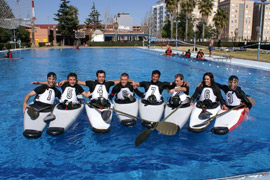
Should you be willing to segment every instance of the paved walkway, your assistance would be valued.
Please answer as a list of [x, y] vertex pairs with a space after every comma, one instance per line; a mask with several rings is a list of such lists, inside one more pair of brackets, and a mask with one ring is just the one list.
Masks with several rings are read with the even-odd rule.
[[[206, 59], [211, 61], [222, 62], [230, 64], [230, 63], [233, 64], [242, 66], [255, 68], [257, 69], [261, 69], [265, 70], [270, 71], [270, 63], [264, 62], [255, 61], [242, 59], [234, 58], [233, 58], [230, 60], [226, 58], [219, 56], [217, 56], [209, 57], [208, 54], [205, 54]], [[161, 52], [163, 53], [166, 50], [162, 49], [158, 49], [159, 48], [155, 49], [149, 49], [151, 50]], [[196, 58], [197, 53], [192, 53], [191, 56], [192, 58]], [[176, 50], [172, 51], [175, 53], [182, 54], [182, 51], [174, 51]]]

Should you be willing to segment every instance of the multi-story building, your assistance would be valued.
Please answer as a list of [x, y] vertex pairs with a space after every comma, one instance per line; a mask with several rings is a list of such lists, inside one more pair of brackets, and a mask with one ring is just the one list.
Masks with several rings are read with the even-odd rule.
[[[261, 33], [262, 37], [261, 41], [269, 41], [270, 39], [270, 4], [265, 4], [263, 7], [262, 25]], [[253, 22], [252, 31], [252, 40], [257, 41], [258, 41], [259, 37], [260, 19], [261, 14], [261, 10], [262, 4], [258, 3], [255, 3], [254, 6]]]
[[254, 1], [252, 0], [226, 0], [222, 2], [220, 2], [219, 7], [220, 9], [224, 9], [229, 15], [229, 20], [224, 28], [224, 32], [222, 36], [223, 39], [232, 40], [250, 40], [251, 38], [252, 33], [253, 13]]
[[154, 25], [153, 30], [152, 32], [154, 36], [160, 36], [161, 34], [161, 30], [163, 27], [167, 16], [168, 19], [170, 16], [170, 15], [166, 7], [166, 5], [165, 0], [161, 0], [157, 2], [156, 5], [152, 6], [152, 15], [153, 27]]
[[117, 22], [118, 24], [118, 30], [123, 30], [132, 31], [133, 29], [133, 22], [132, 18], [129, 13], [125, 13], [121, 12], [122, 13], [119, 13], [114, 17], [113, 22]]

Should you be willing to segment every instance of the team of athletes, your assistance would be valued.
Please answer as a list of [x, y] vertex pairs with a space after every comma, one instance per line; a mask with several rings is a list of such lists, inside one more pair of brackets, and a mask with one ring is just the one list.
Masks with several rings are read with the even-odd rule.
[[[237, 76], [230, 76], [228, 80], [228, 85], [222, 85], [214, 81], [214, 77], [212, 73], [208, 72], [203, 75], [202, 82], [197, 87], [194, 93], [190, 98], [189, 93], [189, 83], [184, 80], [184, 76], [180, 74], [175, 75], [174, 82], [163, 82], [159, 81], [161, 73], [157, 70], [152, 71], [152, 76], [150, 81], [135, 82], [135, 81], [129, 79], [129, 75], [126, 73], [121, 74], [120, 80], [108, 81], [105, 80], [107, 74], [102, 70], [98, 70], [96, 73], [96, 80], [90, 80], [82, 81], [77, 79], [76, 73], [72, 73], [68, 74], [67, 79], [56, 83], [57, 77], [55, 73], [51, 72], [47, 74], [47, 82], [41, 82], [35, 81], [30, 84], [42, 84], [26, 95], [23, 104], [23, 114], [27, 107], [33, 106], [37, 109], [41, 109], [48, 106], [53, 106], [57, 97], [65, 110], [66, 109], [73, 109], [79, 102], [77, 95], [81, 94], [85, 97], [90, 99], [90, 102], [93, 102], [105, 107], [109, 106], [109, 100], [112, 100], [114, 96], [116, 102], [134, 102], [135, 94], [142, 98], [142, 102], [146, 104], [160, 104], [164, 102], [162, 95], [163, 90], [165, 89], [169, 90], [170, 97], [168, 101], [169, 105], [175, 107], [180, 105], [187, 106], [193, 105], [193, 102], [196, 100], [202, 104], [207, 108], [216, 108], [219, 104], [224, 111], [244, 103], [246, 105], [244, 110], [248, 113], [252, 106], [251, 103], [242, 89], [238, 85], [239, 80]], [[26, 102], [33, 96], [35, 96], [34, 103], [29, 106]], [[89, 91], [85, 92], [81, 85], [89, 87]], [[143, 87], [145, 92], [143, 93], [136, 88], [139, 87]], [[62, 88], [62, 95], [56, 87], [57, 86]], [[225, 100], [223, 99], [221, 91], [222, 89], [225, 94]], [[111, 86], [114, 86], [111, 92], [109, 94]]]

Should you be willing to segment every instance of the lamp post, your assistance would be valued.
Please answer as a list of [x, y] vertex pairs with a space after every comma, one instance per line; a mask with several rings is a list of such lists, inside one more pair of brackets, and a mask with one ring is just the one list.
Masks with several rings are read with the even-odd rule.
[[263, 10], [264, 4], [269, 4], [270, 2], [265, 2], [265, 0], [261, 0], [260, 2], [257, 2], [261, 4], [261, 8], [260, 23], [259, 35], [258, 46], [257, 57], [257, 61], [259, 61], [260, 57], [260, 51], [261, 37], [262, 22], [263, 14]]
[[178, 20], [176, 20], [176, 52], [177, 50], [177, 40], [178, 28]]
[[118, 26], [118, 22], [116, 22], [112, 25], [114, 26], [115, 34], [115, 39], [114, 39], [116, 43], [117, 39], [117, 31], [119, 24]]

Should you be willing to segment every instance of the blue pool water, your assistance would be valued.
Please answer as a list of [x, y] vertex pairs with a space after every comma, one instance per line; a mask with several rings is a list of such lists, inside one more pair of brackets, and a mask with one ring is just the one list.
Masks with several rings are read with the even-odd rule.
[[[0, 60], [0, 78], [3, 82], [0, 94], [0, 130], [0, 179], [182, 179], [204, 179], [231, 176], [240, 174], [270, 171], [270, 119], [268, 113], [270, 106], [268, 101], [270, 85], [270, 72], [237, 66], [215, 63], [161, 56], [160, 53], [135, 48], [127, 49], [110, 48], [106, 49], [83, 49], [76, 51], [69, 49], [35, 50], [15, 51], [14, 56], [25, 57], [20, 60]], [[165, 136], [154, 131], [146, 142], [139, 147], [135, 147], [134, 142], [136, 138], [144, 128], [138, 123], [133, 127], [128, 128], [121, 125], [115, 114], [112, 121], [111, 132], [102, 135], [92, 132], [85, 110], [67, 132], [57, 137], [52, 137], [44, 132], [40, 139], [28, 140], [23, 135], [23, 124], [22, 103], [25, 95], [37, 86], [29, 84], [35, 80], [44, 81], [48, 72], [53, 71], [57, 73], [59, 80], [66, 79], [68, 72], [77, 72], [79, 80], [95, 80], [95, 71], [103, 68], [107, 73], [107, 79], [118, 79], [122, 72], [130, 73], [130, 78], [136, 81], [151, 80], [151, 70], [158, 69], [162, 72], [160, 81], [173, 81], [175, 74], [180, 73], [184, 74], [186, 80], [191, 84], [190, 93], [194, 92], [196, 86], [201, 80], [204, 73], [210, 71], [214, 73], [216, 82], [227, 83], [227, 78], [233, 74], [237, 75], [240, 79], [239, 85], [257, 101], [249, 116], [240, 126], [227, 135], [218, 136], [210, 132], [211, 126], [198, 135], [187, 131], [186, 126], [173, 136]], [[165, 99], [168, 92], [164, 92]]]

